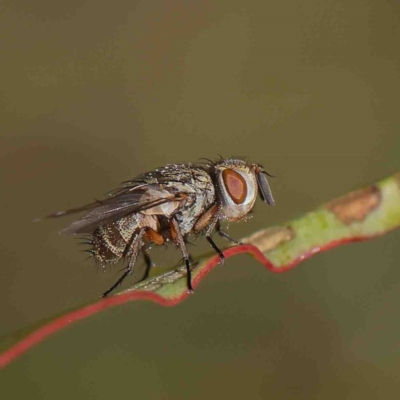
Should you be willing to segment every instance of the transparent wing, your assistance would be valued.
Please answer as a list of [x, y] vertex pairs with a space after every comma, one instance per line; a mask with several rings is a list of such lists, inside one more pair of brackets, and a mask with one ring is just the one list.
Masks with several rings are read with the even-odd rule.
[[98, 227], [115, 221], [132, 213], [151, 208], [172, 201], [179, 200], [179, 196], [172, 194], [165, 195], [165, 191], [160, 191], [160, 196], [144, 197], [143, 196], [146, 190], [137, 190], [130, 192], [124, 192], [104, 200], [91, 203], [80, 207], [54, 213], [47, 216], [47, 218], [56, 218], [84, 211], [89, 211], [85, 215], [78, 220], [74, 222], [69, 226], [60, 232], [63, 234], [72, 234], [91, 233]]

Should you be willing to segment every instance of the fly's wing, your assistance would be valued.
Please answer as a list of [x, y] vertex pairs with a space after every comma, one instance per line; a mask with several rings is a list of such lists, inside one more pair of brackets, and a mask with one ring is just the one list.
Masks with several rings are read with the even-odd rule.
[[125, 182], [123, 187], [109, 193], [109, 197], [101, 201], [97, 201], [80, 207], [54, 213], [46, 217], [49, 218], [56, 218], [81, 212], [88, 211], [82, 218], [74, 222], [60, 233], [64, 234], [70, 234], [91, 233], [100, 226], [113, 222], [132, 213], [137, 212], [161, 205], [170, 202], [174, 202], [182, 200], [180, 193], [172, 188], [165, 188], [171, 180], [171, 174], [175, 169], [180, 167], [180, 165], [169, 165], [138, 176], [132, 180]]
[[136, 193], [126, 196], [124, 200], [115, 197], [116, 201], [101, 205], [90, 211], [80, 219], [74, 222], [68, 227], [61, 231], [62, 234], [72, 234], [91, 233], [98, 227], [115, 221], [135, 212], [148, 209], [168, 202], [174, 201], [175, 196], [171, 194], [169, 198], [161, 198], [150, 201], [148, 200], [144, 202], [140, 200], [141, 196], [138, 196]]
[[[58, 211], [48, 215], [43, 218], [57, 218], [85, 211], [90, 210], [96, 207], [97, 207], [103, 203], [102, 201], [95, 201], [95, 202], [87, 204], [83, 206], [66, 210]], [[34, 222], [38, 222], [42, 220], [42, 218], [38, 218], [34, 220]]]
[[[78, 220], [73, 222], [70, 226], [61, 231], [62, 234], [74, 234], [91, 233], [100, 226], [113, 222], [132, 213], [148, 209], [163, 204], [174, 201], [179, 200], [179, 196], [171, 193], [165, 194], [165, 191], [152, 191], [153, 197], [144, 196], [146, 189], [141, 189], [128, 192], [125, 191], [102, 201], [91, 203], [78, 208], [57, 212], [48, 216], [48, 218], [55, 218], [80, 212], [89, 210], [90, 211]], [[157, 197], [157, 192], [160, 195]]]

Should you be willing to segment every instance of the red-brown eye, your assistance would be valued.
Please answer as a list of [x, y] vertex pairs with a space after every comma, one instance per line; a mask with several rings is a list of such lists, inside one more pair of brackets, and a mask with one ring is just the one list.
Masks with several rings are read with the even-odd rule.
[[222, 173], [222, 177], [227, 191], [231, 198], [235, 204], [242, 204], [246, 200], [247, 194], [247, 187], [246, 182], [240, 174], [236, 172], [231, 169], [225, 169]]

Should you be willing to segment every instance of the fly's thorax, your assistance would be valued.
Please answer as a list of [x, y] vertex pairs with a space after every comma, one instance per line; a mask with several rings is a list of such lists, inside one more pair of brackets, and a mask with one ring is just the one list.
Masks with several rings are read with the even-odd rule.
[[214, 183], [208, 171], [200, 167], [191, 166], [187, 170], [186, 192], [188, 197], [184, 205], [179, 210], [175, 216], [178, 222], [182, 234], [185, 235], [191, 232], [200, 216], [204, 214], [216, 201], [216, 195]]
[[207, 169], [193, 164], [169, 164], [152, 172], [147, 174], [142, 179], [148, 181], [151, 179], [151, 184], [143, 195], [143, 200], [162, 199], [172, 198], [173, 200], [150, 208], [146, 210], [141, 210], [141, 214], [169, 218], [173, 216], [177, 221], [182, 235], [189, 233], [197, 220], [216, 200], [216, 195], [213, 181]]
[[220, 212], [223, 219], [230, 221], [237, 221], [244, 218], [252, 209], [256, 200], [258, 193], [258, 189], [256, 175], [253, 165], [247, 165], [244, 161], [236, 159], [224, 160], [214, 165], [214, 173], [218, 196], [220, 203]]

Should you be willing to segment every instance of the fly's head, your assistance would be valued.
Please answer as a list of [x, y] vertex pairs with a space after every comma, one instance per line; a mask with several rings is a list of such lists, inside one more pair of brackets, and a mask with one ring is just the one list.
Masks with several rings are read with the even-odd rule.
[[252, 209], [259, 193], [261, 199], [271, 205], [275, 204], [267, 178], [267, 173], [260, 164], [248, 164], [244, 161], [239, 159], [226, 159], [218, 162], [213, 165], [213, 172], [220, 205], [221, 217], [229, 221], [237, 221], [245, 217]]

